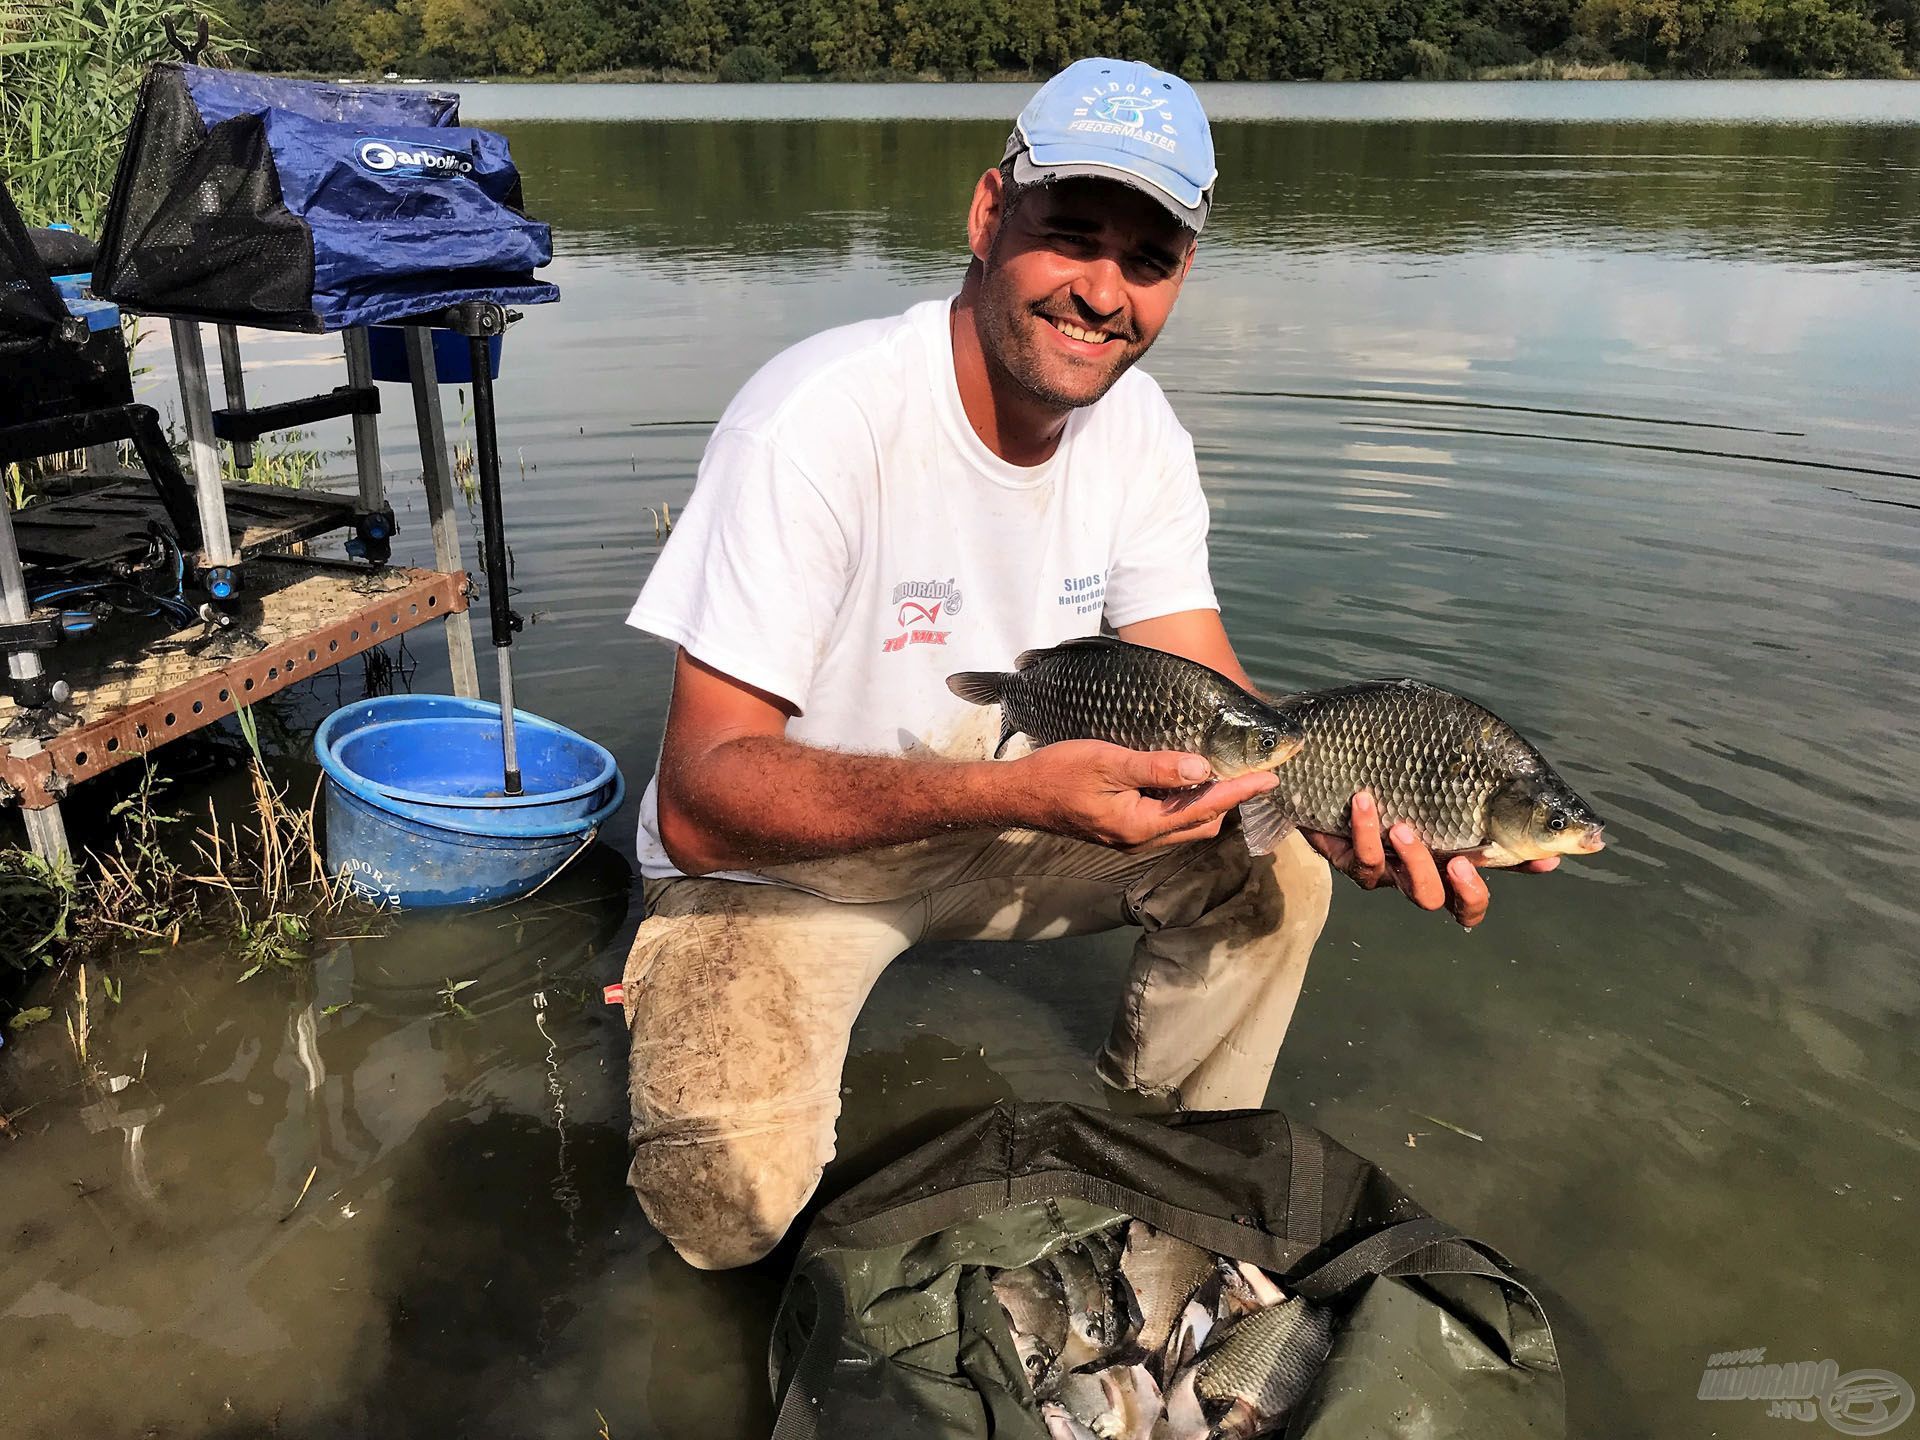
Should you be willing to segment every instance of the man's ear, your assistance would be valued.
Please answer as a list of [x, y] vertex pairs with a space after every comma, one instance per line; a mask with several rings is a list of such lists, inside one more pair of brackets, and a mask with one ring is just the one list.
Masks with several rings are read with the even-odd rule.
[[969, 246], [974, 257], [984, 265], [992, 249], [993, 243], [1004, 217], [1005, 180], [998, 167], [985, 170], [976, 184], [968, 214]]
[[1181, 269], [1181, 280], [1183, 284], [1190, 273], [1197, 253], [1199, 241], [1197, 234], [1194, 239], [1189, 245]]

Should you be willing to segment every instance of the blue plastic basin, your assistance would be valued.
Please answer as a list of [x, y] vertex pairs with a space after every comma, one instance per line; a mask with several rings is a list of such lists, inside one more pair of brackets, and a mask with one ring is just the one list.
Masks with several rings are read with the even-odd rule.
[[580, 849], [623, 802], [624, 781], [613, 758], [601, 745], [544, 719], [516, 709], [516, 742], [524, 793], [503, 795], [499, 708], [493, 703], [447, 696], [390, 696], [355, 702], [329, 716], [315, 736], [315, 751], [326, 776], [326, 863], [368, 897], [407, 907], [486, 903], [531, 890]]

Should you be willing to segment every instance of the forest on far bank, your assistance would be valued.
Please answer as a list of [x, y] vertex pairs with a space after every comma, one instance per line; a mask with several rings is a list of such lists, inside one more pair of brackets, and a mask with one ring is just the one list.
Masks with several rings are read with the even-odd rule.
[[866, 79], [908, 75], [963, 79], [1009, 74], [1047, 74], [1081, 55], [1104, 54], [1146, 60], [1193, 80], [1383, 79], [1602, 74], [1901, 76], [1920, 70], [1920, 0], [937, 0], [227, 0], [222, 7], [234, 34], [254, 50], [243, 63], [257, 69], [424, 76], [562, 76], [625, 70], [655, 77], [762, 81], [797, 76]]

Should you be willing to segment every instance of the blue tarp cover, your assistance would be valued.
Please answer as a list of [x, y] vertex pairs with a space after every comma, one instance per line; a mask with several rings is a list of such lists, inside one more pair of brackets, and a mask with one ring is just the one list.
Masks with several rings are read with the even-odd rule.
[[[314, 307], [329, 329], [377, 323], [479, 297], [507, 304], [539, 303], [558, 297], [553, 286], [531, 281], [531, 271], [551, 261], [550, 227], [522, 216], [507, 203], [519, 187], [505, 138], [487, 131], [447, 126], [324, 123], [275, 107], [262, 116], [286, 207], [307, 222], [314, 240]], [[529, 283], [507, 283], [518, 275]]]
[[145, 86], [102, 245], [107, 292], [134, 311], [207, 315], [250, 323], [333, 330], [398, 320], [475, 299], [520, 306], [557, 300], [558, 290], [532, 274], [552, 259], [549, 227], [522, 214], [520, 182], [503, 136], [458, 126], [458, 95], [427, 89], [334, 84], [168, 63], [154, 67]]

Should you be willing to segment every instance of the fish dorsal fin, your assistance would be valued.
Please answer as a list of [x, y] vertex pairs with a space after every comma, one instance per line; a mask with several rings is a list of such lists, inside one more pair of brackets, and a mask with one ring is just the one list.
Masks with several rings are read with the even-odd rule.
[[956, 697], [973, 704], [982, 706], [999, 704], [1004, 683], [1012, 677], [1000, 672], [958, 672], [947, 677], [947, 686]]
[[1054, 646], [1030, 649], [1020, 653], [1015, 660], [1015, 670], [1023, 670], [1036, 661], [1057, 651], [1072, 649], [1110, 649], [1129, 648], [1128, 643], [1113, 637], [1102, 635], [1092, 635], [1063, 641]]

